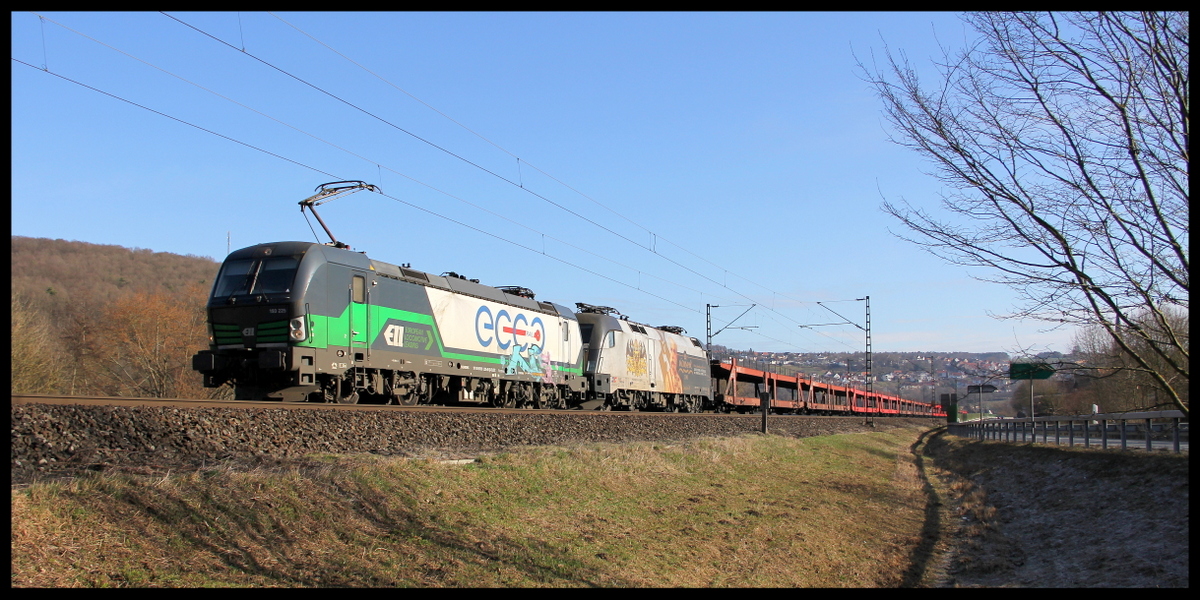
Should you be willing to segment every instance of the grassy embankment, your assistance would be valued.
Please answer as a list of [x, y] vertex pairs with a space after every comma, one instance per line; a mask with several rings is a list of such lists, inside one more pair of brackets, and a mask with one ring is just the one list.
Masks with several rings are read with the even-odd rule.
[[899, 586], [925, 573], [931, 544], [928, 529], [938, 516], [926, 513], [928, 496], [911, 451], [922, 430], [898, 429], [884, 432], [799, 439], [755, 435], [668, 445], [648, 443], [528, 449], [485, 457], [466, 465], [360, 456], [315, 457], [312, 466], [279, 472], [218, 469], [160, 477], [105, 474], [12, 490], [12, 586]]

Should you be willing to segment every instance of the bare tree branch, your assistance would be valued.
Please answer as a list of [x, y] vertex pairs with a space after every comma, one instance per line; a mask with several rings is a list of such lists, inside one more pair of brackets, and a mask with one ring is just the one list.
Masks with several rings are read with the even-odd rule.
[[1123, 369], [1145, 374], [1186, 414], [1190, 351], [1186, 328], [1189, 297], [1189, 13], [1167, 13], [971, 13], [963, 17], [979, 38], [961, 52], [944, 51], [935, 85], [927, 86], [904, 55], [885, 50], [885, 68], [859, 66], [884, 103], [884, 112], [895, 129], [891, 140], [928, 158], [949, 190], [940, 200], [947, 217], [938, 217], [908, 202], [884, 202], [882, 208], [916, 235], [901, 237], [954, 264], [983, 268], [988, 274], [979, 278], [1016, 288], [1023, 303], [1011, 316], [1104, 330], [1124, 359]]

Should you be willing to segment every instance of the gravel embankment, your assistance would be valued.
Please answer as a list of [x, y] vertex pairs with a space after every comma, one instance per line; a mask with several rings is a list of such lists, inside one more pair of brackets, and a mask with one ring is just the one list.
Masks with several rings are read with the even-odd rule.
[[[626, 413], [505, 414], [397, 411], [296, 410], [253, 408], [194, 408], [87, 406], [26, 404], [12, 406], [11, 482], [20, 483], [40, 478], [69, 475], [85, 470], [120, 468], [148, 470], [177, 469], [225, 461], [256, 462], [297, 459], [311, 453], [372, 453], [381, 455], [459, 458], [524, 445], [567, 445], [579, 443], [678, 440], [704, 436], [726, 436], [759, 431], [761, 416], [725, 417], [713, 415], [653, 415]], [[860, 418], [772, 416], [768, 425], [772, 434], [806, 437], [870, 430]], [[935, 426], [932, 420], [879, 418], [876, 429], [917, 423]]]

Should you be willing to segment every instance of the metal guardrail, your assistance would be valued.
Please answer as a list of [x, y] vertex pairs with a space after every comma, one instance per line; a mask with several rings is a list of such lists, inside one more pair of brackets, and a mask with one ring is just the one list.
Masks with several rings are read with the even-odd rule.
[[948, 424], [950, 434], [985, 440], [995, 440], [1013, 442], [1036, 442], [1040, 431], [1043, 443], [1049, 443], [1052, 423], [1054, 443], [1061, 445], [1064, 436], [1070, 446], [1075, 446], [1077, 433], [1082, 434], [1083, 445], [1088, 448], [1094, 444], [1093, 433], [1098, 440], [1100, 448], [1107, 449], [1111, 441], [1119, 440], [1121, 450], [1129, 449], [1132, 436], [1141, 437], [1146, 451], [1153, 451], [1153, 439], [1170, 439], [1173, 451], [1177, 453], [1187, 449], [1189, 442], [1185, 439], [1188, 435], [1189, 425], [1181, 411], [1151, 411], [1130, 413], [1111, 413], [1069, 416], [1048, 416], [1029, 418], [1011, 418], [989, 419]]

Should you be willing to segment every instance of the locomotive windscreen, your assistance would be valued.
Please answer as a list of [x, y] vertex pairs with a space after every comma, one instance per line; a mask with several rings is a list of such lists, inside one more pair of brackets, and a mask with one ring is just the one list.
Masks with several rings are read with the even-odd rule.
[[259, 294], [276, 294], [289, 292], [295, 278], [300, 257], [290, 256], [277, 256], [274, 257], [234, 260], [226, 261], [222, 268], [217, 284], [214, 288], [213, 297], [226, 297], [234, 295]]

